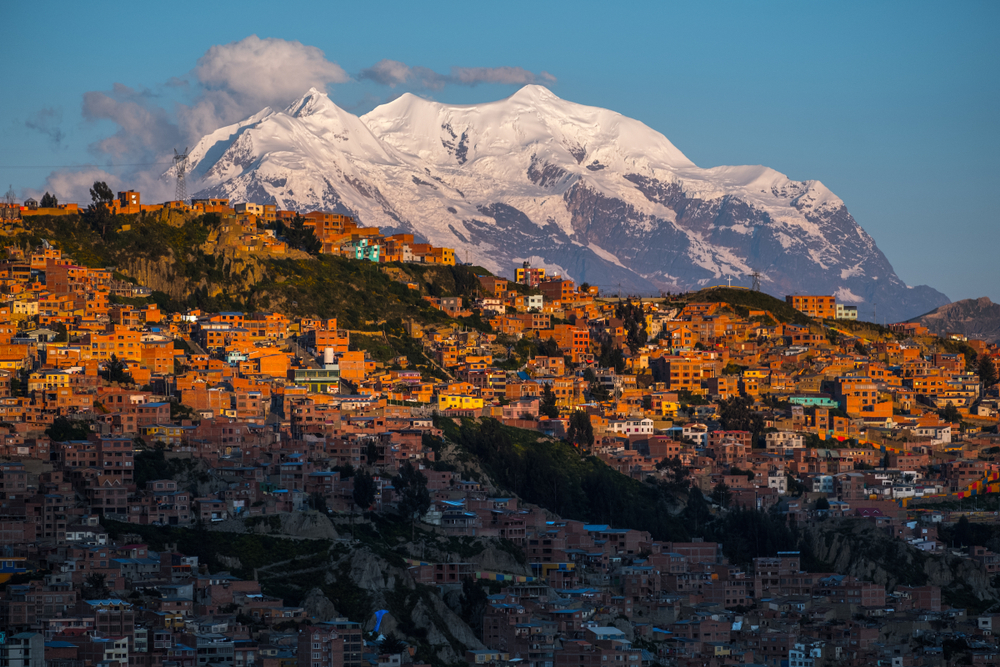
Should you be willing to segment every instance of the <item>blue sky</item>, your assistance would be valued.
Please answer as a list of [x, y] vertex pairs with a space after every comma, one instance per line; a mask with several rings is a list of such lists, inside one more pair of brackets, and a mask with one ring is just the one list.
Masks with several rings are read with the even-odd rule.
[[[985, 296], [1000, 302], [1000, 228], [993, 196], [1000, 178], [1000, 41], [995, 38], [1000, 2], [631, 2], [620, 7], [594, 2], [419, 3], [257, 2], [88, 3], [15, 1], [5, 4], [6, 36], [0, 43], [7, 96], [0, 108], [0, 181], [21, 193], [60, 188], [64, 197], [78, 199], [95, 174], [146, 184], [155, 167], [106, 166], [155, 162], [207, 123], [236, 120], [269, 103], [286, 103], [298, 95], [288, 92], [316, 79], [337, 103], [359, 114], [408, 90], [445, 102], [470, 103], [505, 98], [527, 80], [545, 81], [563, 99], [617, 110], [660, 131], [698, 165], [765, 164], [799, 180], [818, 179], [840, 196], [908, 284], [929, 284], [955, 299]], [[260, 58], [285, 74], [249, 72], [230, 58], [251, 34], [266, 41]], [[395, 61], [396, 86], [370, 72], [381, 61]]]

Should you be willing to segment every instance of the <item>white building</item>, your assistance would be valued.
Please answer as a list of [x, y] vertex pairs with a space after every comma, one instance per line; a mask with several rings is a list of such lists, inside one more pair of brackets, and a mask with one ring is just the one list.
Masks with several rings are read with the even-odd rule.
[[608, 431], [626, 435], [653, 435], [653, 420], [649, 418], [642, 418], [640, 419], [635, 419], [613, 420], [609, 422]]
[[834, 478], [830, 475], [816, 475], [812, 480], [812, 490], [813, 492], [830, 494], [834, 492]]
[[768, 475], [768, 488], [777, 490], [779, 495], [785, 495], [787, 492], [787, 476], [783, 474]]
[[804, 442], [802, 433], [790, 431], [779, 431], [765, 434], [766, 447], [769, 453], [786, 453], [792, 450], [804, 448]]
[[837, 303], [836, 306], [836, 319], [853, 320], [858, 320], [858, 307], [854, 306]]
[[938, 425], [933, 426], [919, 427], [914, 429], [915, 436], [924, 437], [931, 437], [931, 445], [951, 443], [951, 425], [942, 426]]
[[669, 428], [664, 431], [665, 434], [676, 439], [685, 438], [691, 440], [698, 446], [703, 447], [707, 445], [708, 427], [704, 424], [691, 424], [682, 426], [674, 426]]

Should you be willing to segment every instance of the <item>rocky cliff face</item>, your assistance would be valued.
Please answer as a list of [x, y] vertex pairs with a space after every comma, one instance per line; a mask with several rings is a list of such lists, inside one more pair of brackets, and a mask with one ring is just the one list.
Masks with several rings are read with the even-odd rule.
[[928, 327], [932, 333], [943, 336], [949, 333], [959, 333], [971, 338], [985, 340], [991, 342], [1000, 342], [1000, 304], [993, 303], [987, 296], [976, 299], [967, 299], [944, 305], [926, 314], [910, 320]]
[[992, 579], [973, 562], [947, 553], [933, 554], [918, 550], [876, 528], [870, 523], [859, 521], [830, 521], [812, 525], [805, 530], [805, 538], [815, 557], [831, 566], [832, 571], [884, 585], [888, 592], [900, 585], [932, 585], [941, 587], [944, 602], [963, 607], [969, 599], [982, 601], [1000, 598], [1000, 593], [994, 586]]
[[321, 600], [313, 593], [311, 604], [318, 609], [342, 608], [337, 595], [346, 590], [359, 591], [366, 599], [370, 612], [361, 625], [366, 632], [374, 632], [376, 624], [375, 611], [385, 610], [379, 629], [381, 635], [393, 635], [433, 652], [441, 663], [451, 663], [462, 660], [465, 650], [486, 648], [463, 620], [445, 603], [435, 589], [417, 586], [407, 569], [400, 565], [395, 565], [366, 547], [355, 548], [335, 562], [326, 570], [325, 582], [321, 589], [331, 606], [324, 606]]
[[[290, 604], [301, 604], [311, 619], [326, 621], [343, 616], [360, 623], [366, 632], [375, 631], [377, 612], [385, 610], [378, 633], [395, 636], [418, 648], [418, 658], [432, 658], [439, 664], [462, 662], [465, 650], [486, 648], [462, 617], [462, 582], [441, 589], [416, 583], [404, 559], [413, 557], [432, 562], [472, 562], [478, 569], [530, 576], [530, 568], [512, 549], [493, 538], [458, 538], [441, 535], [423, 525], [415, 542], [409, 542], [410, 530], [396, 531], [392, 522], [377, 522], [339, 517], [332, 521], [326, 514], [312, 511], [269, 515], [212, 523], [211, 531], [247, 533], [302, 540], [321, 540], [331, 548], [314, 556], [277, 561], [257, 568], [254, 574], [264, 591], [283, 597]], [[217, 557], [224, 567], [235, 569], [244, 567], [238, 555]]]

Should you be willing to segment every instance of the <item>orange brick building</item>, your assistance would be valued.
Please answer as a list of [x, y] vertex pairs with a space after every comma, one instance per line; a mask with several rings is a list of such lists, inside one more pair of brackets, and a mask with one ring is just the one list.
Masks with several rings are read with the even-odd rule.
[[836, 305], [835, 298], [831, 296], [799, 295], [788, 295], [785, 302], [809, 317], [828, 319], [834, 319], [836, 316]]

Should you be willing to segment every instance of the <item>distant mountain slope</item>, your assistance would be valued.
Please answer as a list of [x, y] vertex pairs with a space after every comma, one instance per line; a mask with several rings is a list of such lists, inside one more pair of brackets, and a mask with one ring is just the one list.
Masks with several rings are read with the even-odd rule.
[[942, 335], [948, 333], [960, 333], [972, 338], [995, 342], [1000, 342], [1000, 304], [993, 303], [987, 296], [976, 299], [966, 299], [947, 304], [919, 317], [909, 320], [928, 327], [933, 334]]
[[525, 260], [608, 290], [649, 293], [694, 289], [728, 280], [749, 286], [753, 271], [761, 273], [763, 289], [779, 297], [792, 293], [835, 294], [840, 301], [866, 307], [876, 303], [879, 314], [896, 321], [949, 302], [946, 296], [928, 287], [906, 287], [872, 239], [855, 221], [841, 200], [818, 181], [797, 182], [765, 166], [698, 168], [659, 132], [615, 112], [564, 101], [542, 86], [527, 86], [507, 99], [481, 105], [444, 105], [407, 94], [359, 118], [344, 111], [315, 89], [284, 110], [265, 109], [248, 119], [205, 136], [190, 153], [201, 196], [224, 196], [300, 210], [323, 209], [353, 214], [366, 224], [412, 232], [435, 244], [455, 247], [459, 257], [508, 276]]

